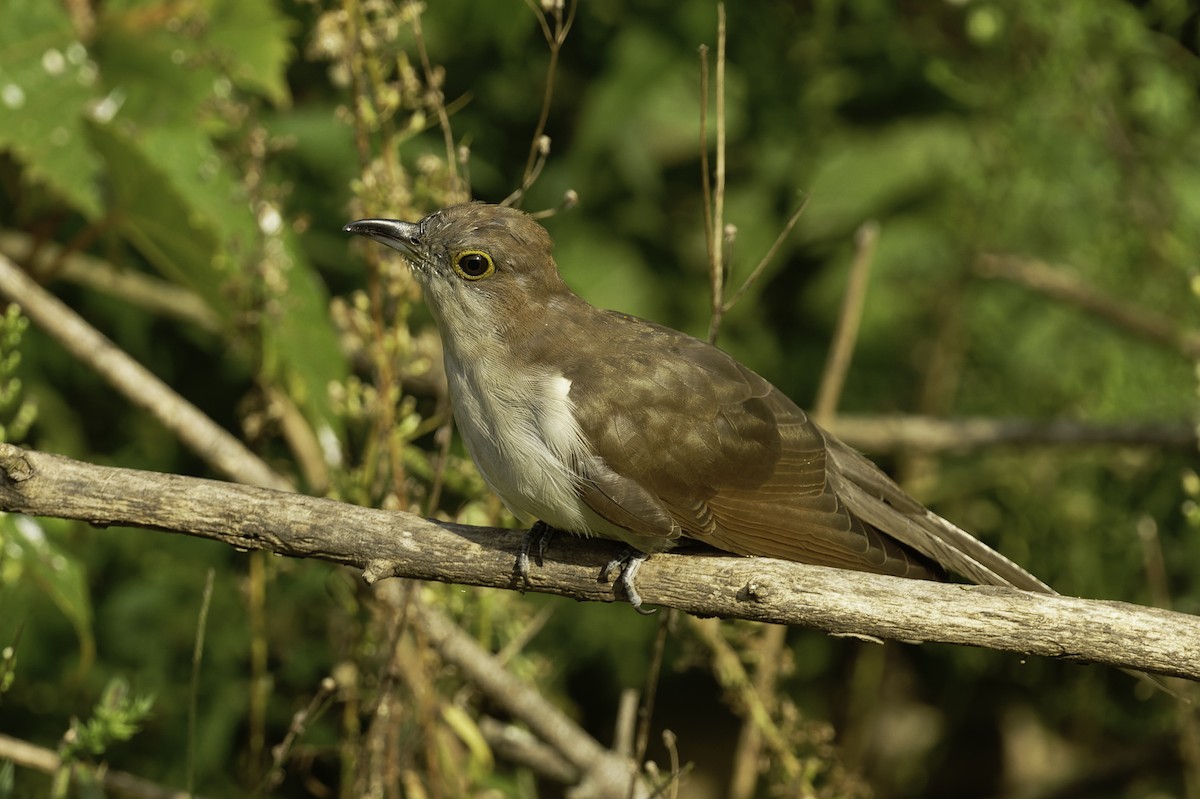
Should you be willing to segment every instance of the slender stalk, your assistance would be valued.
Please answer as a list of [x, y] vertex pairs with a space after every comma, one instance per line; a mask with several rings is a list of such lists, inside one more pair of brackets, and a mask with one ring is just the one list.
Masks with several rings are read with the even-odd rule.
[[726, 52], [726, 17], [724, 3], [718, 3], [718, 41], [715, 77], [716, 131], [716, 144], [714, 186], [712, 197], [712, 224], [708, 234], [710, 238], [709, 252], [710, 256], [711, 312], [708, 339], [712, 344], [716, 342], [723, 313], [724, 301], [724, 286], [726, 270], [724, 240], [725, 235], [724, 216], [726, 170], [725, 68]]
[[869, 277], [879, 233], [878, 223], [870, 221], [860, 226], [855, 239], [855, 252], [829, 355], [826, 361], [813, 411], [814, 418], [821, 424], [829, 424], [835, 414], [852, 357], [862, 316]]
[[207, 572], [196, 629], [192, 665], [191, 681], [189, 693], [186, 789], [188, 794], [193, 794], [195, 786], [196, 760], [197, 715], [200, 669], [203, 655], [208, 616], [214, 585], [214, 569], [209, 568]]

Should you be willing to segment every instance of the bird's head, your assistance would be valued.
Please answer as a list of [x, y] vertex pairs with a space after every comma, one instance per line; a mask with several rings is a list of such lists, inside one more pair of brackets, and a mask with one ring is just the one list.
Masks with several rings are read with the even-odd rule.
[[552, 242], [546, 230], [523, 211], [479, 202], [447, 207], [415, 223], [386, 219], [364, 219], [347, 224], [343, 229], [384, 244], [403, 253], [413, 269], [444, 338], [494, 331], [568, 293], [551, 256]]

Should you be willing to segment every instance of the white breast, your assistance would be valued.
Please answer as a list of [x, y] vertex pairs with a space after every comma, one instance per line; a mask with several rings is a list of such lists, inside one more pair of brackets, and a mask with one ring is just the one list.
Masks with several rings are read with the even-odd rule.
[[505, 358], [473, 357], [466, 363], [447, 355], [446, 367], [456, 423], [469, 452], [486, 482], [512, 512], [528, 522], [539, 519], [559, 529], [582, 534], [593, 533], [588, 519], [593, 516], [578, 497], [580, 467], [593, 459], [577, 423], [570, 395], [571, 382], [563, 375], [547, 373], [519, 374], [505, 366]]

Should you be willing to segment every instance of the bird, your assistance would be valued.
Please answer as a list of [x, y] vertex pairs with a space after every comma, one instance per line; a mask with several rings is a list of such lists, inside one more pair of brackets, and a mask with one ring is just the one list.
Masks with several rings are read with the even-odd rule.
[[544, 547], [547, 533], [556, 530], [623, 541], [629, 549], [612, 566], [630, 604], [643, 611], [634, 577], [646, 557], [694, 540], [735, 555], [764, 557], [927, 580], [946, 580], [950, 573], [973, 583], [1055, 593], [1045, 582], [913, 498], [867, 458], [831, 434], [774, 385], [719, 348], [670, 327], [591, 305], [567, 286], [555, 264], [550, 233], [529, 214], [511, 207], [473, 202], [446, 207], [415, 222], [376, 218], [353, 221], [342, 228], [403, 253], [419, 284], [442, 340], [447, 380], [456, 427], [486, 484], [518, 518], [533, 524], [516, 567], [527, 578], [530, 546]]

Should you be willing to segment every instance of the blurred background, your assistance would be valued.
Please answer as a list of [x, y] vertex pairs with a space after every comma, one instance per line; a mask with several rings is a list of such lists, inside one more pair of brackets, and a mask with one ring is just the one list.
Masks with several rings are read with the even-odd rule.
[[[450, 433], [436, 335], [402, 262], [339, 231], [363, 215], [414, 219], [467, 195], [497, 203], [537, 172], [521, 203], [546, 217], [566, 281], [590, 301], [706, 336], [711, 316], [701, 142], [701, 45], [708, 45], [707, 162], [716, 165], [717, 7], [709, 2], [522, 3], [255, 0], [0, 0], [0, 251], [308, 493], [472, 523], [511, 523]], [[1183, 0], [764, 1], [728, 7], [724, 100], [728, 296], [742, 285], [802, 203], [796, 228], [723, 320], [719, 344], [805, 406], [813, 403], [861, 226], [879, 225], [862, 323], [835, 426], [927, 503], [1068, 594], [1200, 611], [1200, 489], [1194, 438], [1200, 346], [1200, 8]], [[0, 533], [0, 732], [61, 754], [209, 796], [557, 796], [563, 790], [489, 753], [473, 726], [488, 709], [352, 572], [320, 562], [289, 561], [163, 533], [5, 516]], [[1200, 797], [1198, 718], [1119, 672], [957, 647], [862, 643], [791, 629], [769, 700], [790, 761], [764, 749], [753, 796], [1004, 797]], [[659, 621], [617, 607], [449, 586], [407, 587], [420, 600], [447, 610], [486, 647], [518, 651], [509, 664], [608, 745], [622, 692], [645, 687]], [[50, 336], [11, 310], [0, 324], [0, 420], [6, 440], [96, 463], [212, 477], [214, 469]], [[744, 706], [714, 668], [713, 644], [680, 619], [667, 639], [649, 755], [666, 772], [678, 757], [681, 797], [730, 796]], [[913, 417], [1028, 423], [1035, 433], [1005, 441], [900, 435]], [[0, 767], [0, 795], [96, 795], [11, 763]], [[759, 626], [727, 622], [720, 633], [753, 674], [772, 650]], [[315, 696], [318, 703], [271, 776], [272, 750]], [[213, 585], [202, 665], [191, 665], [208, 573]], [[867, 438], [866, 421], [888, 419], [890, 436]], [[378, 740], [389, 742], [382, 766], [366, 754]], [[1080, 423], [1047, 441], [1046, 424]]]

